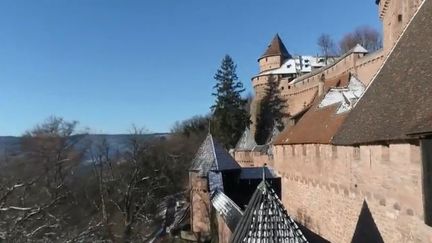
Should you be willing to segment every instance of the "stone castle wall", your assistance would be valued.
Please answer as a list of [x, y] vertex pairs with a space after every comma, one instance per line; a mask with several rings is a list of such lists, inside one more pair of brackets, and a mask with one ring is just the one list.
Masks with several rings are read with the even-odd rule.
[[225, 220], [219, 215], [217, 215], [218, 229], [218, 242], [221, 243], [229, 243], [229, 239], [231, 238], [232, 233], [225, 222]]
[[[351, 53], [343, 57], [333, 64], [312, 73], [301, 76], [290, 83], [287, 79], [281, 79], [280, 84], [280, 91], [287, 104], [285, 112], [290, 115], [295, 115], [300, 112], [312, 102], [318, 91], [318, 84], [323, 74], [324, 74], [326, 79], [331, 79], [347, 73], [351, 73], [357, 76], [364, 84], [368, 84], [381, 66], [384, 60], [384, 51], [383, 50], [367, 55], [360, 53]], [[266, 76], [257, 76], [252, 79], [252, 81], [255, 93], [255, 97], [251, 106], [251, 116], [252, 124], [251, 128], [253, 132], [255, 131], [254, 124], [256, 124], [256, 120], [260, 102], [265, 93], [268, 77]]]
[[[405, 27], [409, 22], [424, 0], [381, 0], [379, 4], [379, 15], [381, 19], [383, 28], [383, 49], [377, 52], [366, 55], [359, 53], [353, 53], [345, 55], [334, 63], [312, 73], [301, 76], [295, 80], [294, 84], [287, 79], [281, 79], [281, 93], [286, 99], [288, 104], [287, 113], [294, 115], [301, 111], [307, 103], [314, 98], [320, 78], [323, 73], [327, 80], [349, 72], [355, 74], [366, 86], [370, 82], [382, 64], [386, 55], [396, 42]], [[259, 76], [252, 78], [252, 82], [255, 93], [255, 98], [252, 104], [251, 111], [251, 116], [252, 124], [251, 129], [254, 133], [259, 104], [264, 94], [267, 83], [267, 78], [265, 75]], [[260, 73], [266, 71], [280, 67], [282, 61], [279, 56], [273, 56], [259, 59]]]
[[233, 156], [235, 160], [239, 163], [241, 167], [261, 167], [265, 165], [271, 165], [272, 161], [270, 157], [267, 154], [258, 152], [246, 151], [235, 151]]
[[350, 242], [354, 233], [364, 201], [366, 202], [381, 235], [385, 242], [432, 242], [432, 229], [424, 224], [424, 214], [422, 198], [422, 166], [419, 146], [415, 144], [391, 144], [387, 146], [377, 145], [354, 147], [311, 144], [312, 145], [279, 145], [274, 147], [274, 155], [273, 168], [282, 178], [282, 200], [290, 215], [294, 216], [298, 221], [316, 233], [333, 242]]
[[397, 40], [403, 29], [408, 23], [412, 17], [418, 9], [423, 0], [381, 0], [379, 6], [379, 14], [383, 24], [383, 45], [386, 52], [390, 50]]
[[201, 237], [207, 237], [210, 233], [210, 215], [211, 205], [209, 193], [208, 188], [208, 182], [207, 178], [199, 176], [197, 172], [189, 172], [189, 185], [191, 185], [190, 193], [191, 211], [191, 222], [192, 232], [193, 232]]
[[271, 56], [267, 57], [264, 57], [259, 60], [260, 72], [268, 71], [269, 70], [279, 68], [282, 64], [283, 59], [279, 56]]

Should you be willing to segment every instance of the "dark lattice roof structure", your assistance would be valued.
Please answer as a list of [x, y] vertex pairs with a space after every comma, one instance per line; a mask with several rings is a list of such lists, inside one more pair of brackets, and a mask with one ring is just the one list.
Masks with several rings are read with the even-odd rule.
[[275, 192], [264, 179], [258, 186], [249, 203], [243, 216], [232, 235], [230, 242], [234, 243], [247, 242], [267, 243], [280, 242], [299, 243], [308, 242], [297, 225], [288, 214]]
[[241, 168], [239, 164], [232, 157], [223, 147], [220, 143], [215, 140], [210, 133], [208, 135], [198, 150], [194, 159], [191, 166], [190, 171], [197, 171], [202, 176], [208, 176], [210, 171], [218, 171], [237, 170]]

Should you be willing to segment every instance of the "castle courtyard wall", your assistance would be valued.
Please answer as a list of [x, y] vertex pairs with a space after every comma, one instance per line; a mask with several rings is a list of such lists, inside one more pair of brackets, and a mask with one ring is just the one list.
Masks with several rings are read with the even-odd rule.
[[[366, 55], [359, 53], [352, 53], [342, 58], [335, 63], [323, 69], [319, 72], [302, 76], [296, 79], [294, 83], [291, 83], [286, 80], [282, 79], [280, 88], [281, 90], [281, 94], [287, 102], [286, 114], [294, 115], [300, 112], [312, 102], [318, 91], [318, 84], [323, 74], [326, 79], [332, 79], [345, 74], [350, 73], [354, 74], [358, 78], [366, 85], [368, 85], [381, 66], [384, 60], [384, 51], [382, 50]], [[261, 78], [259, 81], [257, 80], [254, 87], [257, 93], [258, 101], [260, 99], [264, 84], [267, 79]]]
[[250, 151], [235, 151], [233, 156], [236, 162], [242, 167], [253, 167], [254, 165], [252, 152]]
[[272, 161], [266, 153], [255, 152], [251, 151], [235, 151], [234, 154], [234, 159], [239, 163], [241, 167], [261, 167], [265, 165], [271, 165]]
[[364, 56], [364, 57], [358, 60], [354, 68], [352, 68], [348, 71], [354, 74], [366, 85], [370, 83], [377, 72], [382, 65], [384, 61], [384, 52], [385, 51], [381, 50], [372, 54]]
[[229, 243], [232, 233], [231, 231], [225, 222], [225, 220], [219, 215], [217, 215], [218, 229], [218, 242], [221, 243]]
[[376, 145], [355, 147], [312, 144], [308, 145], [276, 145], [273, 150], [274, 155], [273, 168], [282, 178], [282, 200], [289, 214], [311, 230], [332, 242], [351, 242], [358, 222], [363, 203], [366, 202], [381, 236], [385, 242], [432, 242], [432, 229], [424, 224], [424, 216], [422, 192], [422, 169], [420, 149], [418, 144], [391, 144], [387, 146]]
[[210, 198], [208, 188], [208, 181], [206, 177], [202, 177], [196, 172], [189, 172], [189, 184], [191, 187], [190, 191], [191, 211], [191, 224], [192, 232], [200, 236], [201, 237], [205, 237], [210, 235]]

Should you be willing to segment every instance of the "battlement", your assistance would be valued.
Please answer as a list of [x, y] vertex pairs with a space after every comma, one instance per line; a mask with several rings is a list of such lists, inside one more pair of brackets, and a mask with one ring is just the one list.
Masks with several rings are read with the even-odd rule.
[[[363, 202], [367, 202], [376, 223], [385, 242], [395, 242], [413, 237], [422, 242], [427, 242], [432, 236], [432, 229], [424, 225], [424, 210], [422, 200], [422, 165], [420, 155], [420, 149], [419, 144], [397, 143], [387, 145], [347, 146], [336, 146], [328, 144], [311, 144], [275, 145], [273, 151], [274, 157], [273, 168], [283, 179], [283, 189], [282, 200], [288, 211], [295, 216], [298, 221], [332, 242], [350, 242], [355, 230], [356, 225]], [[331, 225], [340, 226], [335, 229]]]
[[382, 0], [378, 2], [379, 6], [379, 16], [381, 20], [383, 19], [387, 11], [390, 6], [390, 4], [391, 0]]

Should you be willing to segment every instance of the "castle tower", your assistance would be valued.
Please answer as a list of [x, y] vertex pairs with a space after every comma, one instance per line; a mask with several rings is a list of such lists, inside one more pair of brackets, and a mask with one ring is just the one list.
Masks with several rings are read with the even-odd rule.
[[408, 23], [418, 9], [423, 0], [376, 0], [376, 4], [379, 5], [379, 15], [383, 25], [383, 46], [385, 52], [389, 51], [393, 46]]
[[273, 69], [279, 68], [283, 63], [286, 59], [292, 58], [290, 54], [288, 52], [285, 46], [280, 38], [278, 34], [276, 34], [265, 52], [258, 60], [260, 69], [260, 73]]
[[[268, 81], [269, 76], [265, 72], [271, 70], [276, 69], [281, 67], [285, 61], [292, 58], [278, 34], [276, 34], [268, 46], [265, 52], [261, 56], [258, 60], [259, 66], [259, 74], [252, 78], [252, 82], [255, 93], [255, 97], [251, 105], [251, 119], [252, 123], [250, 127], [251, 133], [255, 135], [256, 129], [255, 130], [257, 115], [261, 101], [265, 93]], [[277, 75], [272, 77], [277, 79], [281, 78]]]

